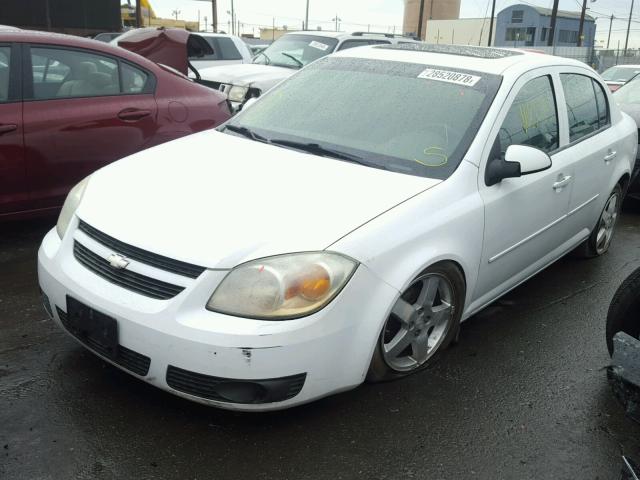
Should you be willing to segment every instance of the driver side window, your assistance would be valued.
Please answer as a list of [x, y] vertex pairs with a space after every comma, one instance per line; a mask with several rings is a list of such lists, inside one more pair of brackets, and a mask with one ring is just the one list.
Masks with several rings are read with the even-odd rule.
[[509, 145], [526, 145], [535, 147], [548, 153], [558, 148], [559, 144], [559, 136], [557, 110], [551, 77], [546, 75], [531, 80], [525, 84], [517, 95], [504, 121], [499, 133], [500, 152], [504, 155]]

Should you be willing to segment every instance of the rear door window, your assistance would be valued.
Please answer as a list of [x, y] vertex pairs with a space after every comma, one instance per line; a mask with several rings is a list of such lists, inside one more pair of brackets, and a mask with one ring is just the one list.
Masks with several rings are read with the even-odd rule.
[[206, 55], [198, 57], [190, 57], [190, 60], [241, 60], [243, 59], [242, 55], [237, 48], [231, 38], [225, 37], [203, 37], [212, 48], [213, 50], [213, 54]]
[[561, 80], [564, 90], [569, 123], [570, 142], [574, 142], [600, 129], [601, 117], [599, 113], [598, 104], [594, 82], [589, 76], [578, 74], [561, 74]]
[[513, 102], [499, 132], [500, 152], [504, 154], [509, 145], [528, 145], [550, 153], [559, 147], [559, 133], [556, 101], [550, 77], [545, 75], [531, 80], [522, 87]]
[[45, 99], [79, 97], [89, 97], [111, 95], [120, 93], [120, 86], [118, 62], [108, 57], [89, 52], [52, 48], [39, 48], [31, 47], [31, 57], [33, 81], [33, 99]]
[[0, 46], [0, 103], [8, 102], [9, 96], [9, 91], [10, 69], [10, 54], [11, 48], [8, 46]]

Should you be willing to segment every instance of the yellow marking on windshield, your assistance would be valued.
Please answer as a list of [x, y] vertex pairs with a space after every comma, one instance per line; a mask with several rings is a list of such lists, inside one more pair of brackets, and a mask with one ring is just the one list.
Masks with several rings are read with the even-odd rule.
[[431, 167], [440, 167], [446, 165], [448, 162], [448, 156], [444, 153], [444, 149], [440, 147], [435, 146], [431, 146], [424, 149], [423, 154], [427, 157], [433, 157], [434, 161], [427, 162], [419, 160], [414, 157], [414, 161], [424, 166]]

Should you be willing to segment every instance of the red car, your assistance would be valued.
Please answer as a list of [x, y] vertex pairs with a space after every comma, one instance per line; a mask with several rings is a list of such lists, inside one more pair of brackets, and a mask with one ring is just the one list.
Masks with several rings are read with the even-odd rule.
[[[153, 59], [175, 68], [161, 65], [124, 49], [97, 41], [64, 35], [24, 31], [1, 31], [0, 36], [0, 220], [41, 214], [58, 209], [72, 186], [95, 170], [109, 163], [143, 149], [196, 132], [212, 128], [226, 121], [230, 115], [225, 95], [186, 78], [188, 44], [196, 42], [188, 33], [173, 33], [165, 62], [158, 54]], [[175, 48], [177, 42], [182, 42], [182, 48]]]

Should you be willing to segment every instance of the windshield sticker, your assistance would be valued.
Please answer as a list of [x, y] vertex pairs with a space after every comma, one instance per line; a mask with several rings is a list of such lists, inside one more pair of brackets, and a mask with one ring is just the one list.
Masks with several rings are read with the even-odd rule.
[[322, 51], [326, 51], [329, 47], [329, 45], [316, 41], [312, 41], [309, 43], [309, 47], [310, 46], [317, 49]]
[[479, 81], [481, 80], [481, 77], [452, 71], [441, 70], [428, 68], [418, 75], [418, 78], [428, 79], [456, 84], [465, 86], [472, 87]]

